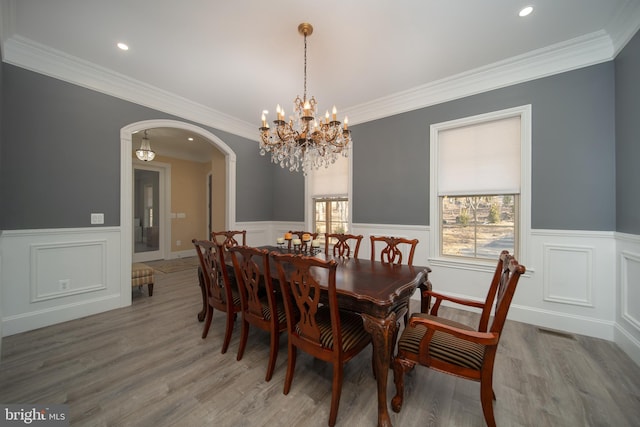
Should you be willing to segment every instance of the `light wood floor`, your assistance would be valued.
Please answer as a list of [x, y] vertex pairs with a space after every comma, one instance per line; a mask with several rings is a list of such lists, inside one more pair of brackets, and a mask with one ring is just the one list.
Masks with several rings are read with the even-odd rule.
[[[235, 330], [228, 354], [221, 354], [223, 316], [216, 313], [208, 339], [200, 339], [202, 325], [195, 317], [200, 308], [200, 294], [194, 270], [167, 274], [158, 273], [153, 297], [134, 291], [133, 306], [4, 338], [0, 368], [0, 403], [65, 403], [70, 406], [71, 426], [326, 426], [331, 390], [331, 367], [300, 352], [291, 392], [286, 397], [282, 392], [286, 363], [286, 335], [282, 337], [278, 362], [271, 382], [264, 381], [268, 350], [268, 334], [253, 330], [243, 360], [236, 362], [239, 328]], [[596, 339], [543, 332], [533, 326], [510, 321], [506, 325], [496, 362], [494, 378], [496, 420], [499, 426], [640, 426], [640, 368], [612, 343]], [[484, 426], [479, 397], [479, 385], [422, 368], [417, 368], [407, 376], [405, 404], [400, 414], [390, 413], [395, 427], [440, 426]], [[337, 424], [350, 427], [375, 426], [377, 414], [374, 380], [371, 369], [371, 349], [367, 350], [347, 365]], [[476, 315], [451, 309], [442, 312], [461, 321], [473, 321]], [[395, 391], [390, 370], [389, 400]]]

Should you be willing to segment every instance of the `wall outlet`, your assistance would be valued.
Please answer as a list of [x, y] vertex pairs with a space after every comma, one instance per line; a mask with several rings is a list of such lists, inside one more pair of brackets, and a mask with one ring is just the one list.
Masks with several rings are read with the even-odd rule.
[[176, 246], [181, 246], [182, 243], [181, 240], [177, 240], [176, 242]]
[[104, 214], [102, 213], [91, 213], [91, 224], [104, 224]]
[[65, 291], [63, 290], [68, 290], [70, 287], [70, 279], [63, 279], [59, 280], [59, 289]]

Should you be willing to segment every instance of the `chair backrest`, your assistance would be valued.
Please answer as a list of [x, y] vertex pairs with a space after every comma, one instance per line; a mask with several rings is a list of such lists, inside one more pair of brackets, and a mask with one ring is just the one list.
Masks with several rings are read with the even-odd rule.
[[489, 291], [484, 311], [490, 311], [492, 304], [495, 298], [495, 313], [489, 331], [499, 333], [500, 335], [503, 327], [520, 277], [526, 270], [525, 266], [519, 264], [517, 260], [511, 255], [507, 251], [503, 251], [500, 256], [502, 263], [500, 267], [501, 272], [496, 284], [492, 283], [492, 286]]
[[399, 245], [405, 245], [409, 247], [409, 254], [406, 265], [412, 266], [416, 247], [419, 242], [419, 239], [412, 239], [384, 236], [376, 236], [370, 235], [371, 245], [371, 261], [375, 261], [377, 252], [375, 246], [377, 242], [381, 242], [385, 245], [380, 252], [379, 261], [390, 264], [402, 264], [403, 258], [403, 253]]
[[199, 240], [193, 239], [192, 241], [196, 249], [204, 279], [205, 289], [209, 300], [215, 304], [220, 305], [226, 305], [228, 301], [232, 301], [232, 296], [231, 289], [228, 285], [230, 282], [227, 269], [224, 260], [224, 248], [222, 244], [208, 240]]
[[[246, 244], [246, 230], [229, 230], [227, 231], [212, 231], [210, 238], [214, 241], [223, 244], [226, 250], [231, 247], [240, 245], [245, 246]], [[241, 243], [235, 238], [241, 236]]]
[[[288, 333], [292, 336], [300, 337], [311, 347], [315, 347], [319, 352], [328, 350], [325, 342], [323, 347], [323, 338], [328, 338], [322, 335], [317, 320], [318, 310], [321, 304], [321, 292], [328, 292], [328, 296], [333, 336], [333, 349], [342, 349], [340, 329], [340, 320], [338, 312], [336, 286], [336, 274], [337, 264], [335, 260], [327, 261], [312, 257], [296, 254], [283, 254], [271, 252], [278, 272], [279, 282], [282, 290], [287, 318]], [[295, 313], [294, 304], [299, 312], [299, 318]]]
[[[360, 246], [363, 236], [359, 235], [336, 233], [325, 233], [325, 254], [334, 256], [335, 257], [350, 257], [357, 258], [358, 256]], [[333, 249], [330, 251], [331, 244], [333, 244]], [[333, 239], [335, 239], [335, 243], [333, 243]], [[351, 245], [348, 243], [351, 242]]]
[[[271, 278], [269, 262], [269, 251], [247, 246], [234, 246], [229, 249], [234, 267], [236, 281], [240, 293], [242, 309], [247, 314], [255, 318], [266, 320], [260, 296], [266, 291], [269, 307], [275, 307], [274, 290]], [[272, 316], [275, 322], [277, 320], [277, 316]]]

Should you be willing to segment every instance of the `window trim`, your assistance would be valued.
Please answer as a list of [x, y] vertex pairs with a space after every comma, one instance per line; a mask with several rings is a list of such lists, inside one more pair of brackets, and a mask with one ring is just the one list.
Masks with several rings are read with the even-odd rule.
[[531, 233], [531, 104], [521, 106], [439, 123], [431, 124], [430, 129], [430, 226], [431, 231], [429, 260], [432, 265], [486, 271], [492, 271], [495, 267], [495, 261], [488, 262], [484, 260], [443, 256], [440, 252], [441, 243], [440, 226], [441, 220], [440, 203], [438, 193], [438, 138], [441, 131], [510, 117], [519, 116], [521, 121], [521, 143], [520, 174], [521, 178], [519, 222], [516, 227], [519, 260], [523, 265], [528, 265], [529, 256], [529, 237]]

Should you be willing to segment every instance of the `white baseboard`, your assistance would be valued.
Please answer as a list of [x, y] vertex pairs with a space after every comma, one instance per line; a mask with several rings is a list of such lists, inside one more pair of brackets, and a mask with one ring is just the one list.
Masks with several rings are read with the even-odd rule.
[[103, 298], [98, 298], [91, 300], [84, 300], [71, 304], [60, 305], [42, 310], [37, 310], [6, 317], [2, 319], [4, 336], [7, 336], [40, 328], [63, 322], [80, 318], [110, 310], [115, 309], [120, 307], [120, 295], [111, 295]]
[[614, 341], [634, 362], [640, 366], [640, 341], [637, 339], [626, 330], [618, 324], [614, 326]]

